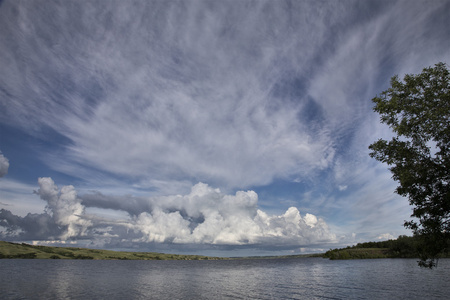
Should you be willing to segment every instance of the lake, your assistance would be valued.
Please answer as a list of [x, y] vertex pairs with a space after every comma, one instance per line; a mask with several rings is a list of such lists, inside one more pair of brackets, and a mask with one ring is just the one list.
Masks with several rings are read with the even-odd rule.
[[70, 260], [0, 260], [0, 298], [5, 299], [448, 299], [450, 292], [450, 259], [439, 260], [439, 268], [431, 270], [419, 268], [415, 259], [388, 259], [333, 261], [320, 258], [301, 258], [299, 259], [255, 259], [208, 261], [114, 261]]

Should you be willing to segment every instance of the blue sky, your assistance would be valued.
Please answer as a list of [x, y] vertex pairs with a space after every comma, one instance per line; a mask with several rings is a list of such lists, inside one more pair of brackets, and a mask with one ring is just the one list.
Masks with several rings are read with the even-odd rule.
[[0, 3], [0, 239], [48, 244], [69, 243], [92, 247], [222, 255], [259, 255], [316, 252], [366, 241], [391, 238], [410, 233], [402, 226], [412, 213], [407, 200], [393, 193], [396, 186], [386, 166], [368, 157], [368, 146], [379, 138], [388, 138], [392, 135], [373, 111], [371, 99], [388, 87], [391, 76], [418, 73], [425, 67], [450, 60], [450, 1], [106, 1], [4, 1]]

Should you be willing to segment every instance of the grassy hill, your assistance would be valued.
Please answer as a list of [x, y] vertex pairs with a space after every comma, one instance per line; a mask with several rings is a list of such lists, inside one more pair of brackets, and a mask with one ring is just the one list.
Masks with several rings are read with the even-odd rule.
[[209, 260], [224, 259], [220, 258], [196, 255], [184, 255], [166, 254], [151, 252], [126, 252], [106, 250], [90, 249], [85, 248], [63, 247], [33, 246], [34, 245], [12, 243], [3, 241], [0, 241], [0, 259], [3, 258], [46, 259], [84, 259], [107, 260]]

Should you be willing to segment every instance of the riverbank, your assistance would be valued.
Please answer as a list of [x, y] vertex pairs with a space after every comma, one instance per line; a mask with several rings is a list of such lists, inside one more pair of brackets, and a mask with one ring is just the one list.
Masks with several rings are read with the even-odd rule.
[[167, 254], [152, 252], [132, 252], [116, 251], [95, 249], [68, 247], [60, 247], [36, 246], [23, 243], [22, 244], [0, 241], [0, 258], [7, 259], [74, 259], [114, 260], [210, 260], [227, 259], [225, 258], [213, 257], [197, 255], [185, 255]]

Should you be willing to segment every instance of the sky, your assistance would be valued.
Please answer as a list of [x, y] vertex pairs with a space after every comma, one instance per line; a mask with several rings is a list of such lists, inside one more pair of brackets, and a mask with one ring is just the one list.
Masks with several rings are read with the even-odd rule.
[[390, 78], [395, 75], [415, 74], [439, 62], [450, 63], [450, 1], [130, 1], [14, 1], [0, 1], [0, 239], [46, 245], [75, 245], [96, 248], [226, 256], [295, 254], [320, 252], [361, 242], [384, 240], [412, 234], [402, 226], [412, 213], [408, 200], [393, 193], [396, 187], [387, 166], [369, 157], [368, 146], [380, 138], [388, 139], [393, 135], [372, 109], [371, 99], [389, 87]]

